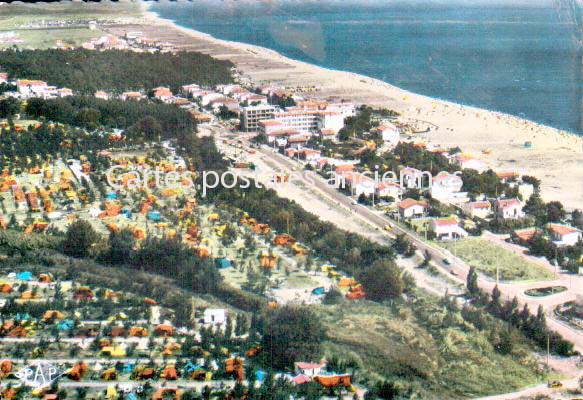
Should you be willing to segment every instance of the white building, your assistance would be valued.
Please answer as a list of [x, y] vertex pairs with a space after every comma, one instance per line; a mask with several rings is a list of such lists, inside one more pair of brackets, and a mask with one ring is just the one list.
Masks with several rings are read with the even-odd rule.
[[323, 372], [323, 370], [326, 366], [325, 362], [316, 363], [296, 362], [294, 364], [294, 370], [296, 374], [300, 374], [312, 377], [316, 376]]
[[61, 89], [57, 89], [57, 96], [62, 98], [64, 97], [73, 96], [73, 92], [71, 89], [67, 88], [59, 88]]
[[519, 199], [513, 198], [515, 199], [506, 199], [496, 200], [494, 205], [495, 207], [495, 211], [497, 216], [504, 219], [515, 219], [522, 218], [526, 215], [522, 210], [523, 207]]
[[109, 95], [107, 92], [103, 91], [96, 91], [94, 95], [94, 97], [100, 99], [104, 100], [108, 100], [110, 96]]
[[225, 309], [212, 309], [208, 308], [205, 309], [203, 318], [205, 324], [216, 325], [223, 325], [226, 321], [226, 313]]
[[431, 177], [430, 173], [425, 173], [422, 171], [411, 167], [407, 167], [402, 169], [399, 173], [399, 181], [402, 187], [410, 189], [416, 188], [417, 189], [421, 189], [426, 188], [429, 184], [425, 184]]
[[309, 162], [314, 162], [321, 158], [321, 152], [317, 150], [306, 148], [301, 150], [300, 151], [300, 156], [305, 160]]
[[401, 187], [398, 183], [390, 181], [381, 181], [376, 185], [375, 195], [380, 198], [383, 197], [390, 197], [396, 200], [401, 197], [403, 191]]
[[520, 195], [521, 195], [523, 199], [527, 199], [531, 197], [534, 193], [534, 185], [532, 184], [525, 183], [522, 183], [518, 184], [518, 191]]
[[436, 236], [437, 240], [453, 240], [469, 236], [468, 234], [464, 229], [459, 226], [457, 220], [454, 218], [450, 217], [448, 218], [440, 218], [434, 219], [431, 223], [431, 230]]
[[462, 169], [471, 169], [475, 170], [480, 173], [486, 171], [487, 167], [484, 162], [473, 157], [469, 155], [461, 153], [454, 154], [451, 159], [451, 162], [456, 165]]
[[398, 206], [398, 210], [401, 217], [407, 219], [411, 218], [420, 217], [426, 212], [427, 204], [423, 201], [419, 201], [411, 198], [407, 198], [400, 202]]
[[186, 94], [192, 94], [193, 92], [197, 92], [201, 91], [201, 89], [199, 85], [195, 84], [191, 84], [187, 85], [183, 85], [181, 88], [182, 92]]
[[446, 172], [444, 171], [432, 178], [432, 183], [430, 191], [432, 198], [441, 201], [445, 201], [452, 200], [455, 194], [459, 193], [463, 185], [463, 182], [460, 176]]
[[259, 105], [257, 106], [253, 106], [243, 107], [241, 113], [241, 129], [246, 132], [255, 132], [258, 130], [260, 121], [268, 120], [273, 119], [274, 114], [276, 110], [275, 106], [267, 105]]
[[169, 88], [165, 87], [158, 87], [154, 89], [153, 90], [153, 97], [164, 102], [170, 102], [170, 100], [174, 98], [173, 94]]
[[554, 244], [560, 247], [567, 246], [572, 246], [578, 243], [582, 238], [582, 232], [575, 228], [567, 225], [557, 224], [553, 224], [551, 223], [546, 226], [551, 236], [551, 238]]
[[461, 206], [463, 214], [471, 218], [475, 218], [475, 217], [483, 219], [489, 216], [491, 212], [491, 205], [489, 201], [477, 201], [473, 202], [466, 203]]
[[400, 133], [398, 128], [394, 124], [386, 122], [379, 126], [375, 130], [382, 138], [385, 143], [390, 145], [395, 146], [399, 143], [400, 137]]
[[323, 140], [329, 140], [335, 142], [338, 140], [338, 132], [332, 129], [321, 129], [320, 133]]
[[51, 88], [46, 82], [38, 80], [33, 80], [19, 79], [16, 84], [17, 90], [21, 95], [29, 97], [34, 97], [32, 96], [40, 97], [44, 97], [44, 94]]
[[223, 95], [219, 93], [213, 92], [205, 92], [199, 96], [197, 97], [200, 99], [202, 106], [206, 106], [210, 104], [213, 100], [223, 97]]
[[343, 177], [346, 184], [351, 190], [352, 194], [359, 197], [362, 193], [366, 196], [372, 196], [375, 191], [375, 183], [373, 179], [362, 174], [357, 172], [346, 172]]

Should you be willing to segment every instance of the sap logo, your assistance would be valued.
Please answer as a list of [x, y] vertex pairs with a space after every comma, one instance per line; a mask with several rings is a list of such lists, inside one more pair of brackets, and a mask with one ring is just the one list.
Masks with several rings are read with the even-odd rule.
[[47, 362], [36, 362], [19, 370], [15, 375], [25, 386], [40, 388], [50, 385], [63, 374], [58, 369], [58, 368]]

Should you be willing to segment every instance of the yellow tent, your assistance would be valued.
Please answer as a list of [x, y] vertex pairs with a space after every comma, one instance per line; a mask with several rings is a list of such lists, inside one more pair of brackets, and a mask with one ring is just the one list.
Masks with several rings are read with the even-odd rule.
[[106, 399], [113, 400], [118, 398], [118, 393], [115, 387], [115, 385], [111, 385], [107, 387], [106, 394]]

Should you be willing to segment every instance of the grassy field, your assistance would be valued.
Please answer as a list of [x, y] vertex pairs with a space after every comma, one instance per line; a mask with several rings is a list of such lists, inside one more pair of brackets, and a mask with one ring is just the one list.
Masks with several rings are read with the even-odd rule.
[[401, 304], [393, 307], [367, 302], [346, 302], [333, 306], [318, 306], [317, 310], [324, 324], [328, 329], [328, 339], [325, 343], [326, 359], [335, 357], [341, 360], [354, 360], [358, 365], [357, 378], [381, 379], [388, 378], [402, 388], [410, 388], [406, 398], [444, 399], [449, 398], [470, 398], [511, 391], [541, 382], [543, 378], [537, 371], [536, 362], [530, 355], [528, 345], [514, 348], [512, 354], [503, 355], [495, 350], [489, 340], [489, 333], [475, 328], [463, 320], [459, 312], [449, 313], [440, 306], [437, 300], [425, 299], [422, 307]]
[[[92, 30], [85, 28], [65, 28], [61, 29], [41, 29], [21, 30], [15, 31], [18, 42], [14, 44], [21, 48], [44, 49], [54, 47], [58, 40], [62, 41], [65, 45], [75, 46], [76, 47], [95, 38], [102, 36], [104, 33], [98, 29]], [[5, 42], [0, 41], [0, 48], [5, 48], [12, 47], [13, 43], [9, 41]]]
[[486, 240], [478, 238], [469, 238], [456, 242], [439, 242], [438, 245], [447, 249], [469, 264], [490, 277], [495, 278], [496, 274], [496, 267], [499, 267], [499, 276], [501, 280], [506, 280], [510, 281], [519, 280], [539, 280], [552, 279], [554, 274], [542, 266], [528, 261], [516, 254]]
[[14, 34], [12, 38], [0, 38], [0, 48], [10, 47], [14, 45], [23, 48], [46, 48], [53, 47], [58, 39], [67, 45], [77, 46], [94, 38], [101, 36], [105, 33], [97, 29], [91, 31], [88, 27], [78, 26], [67, 27], [41, 28], [29, 29], [29, 25], [38, 25], [39, 21], [66, 21], [72, 24], [93, 20], [101, 22], [121, 22], [141, 17], [142, 12], [138, 3], [105, 3], [66, 2], [68, 3], [32, 4], [0, 4], [0, 34]]
[[33, 4], [0, 4], [0, 30], [8, 30], [17, 28], [23, 25], [34, 21], [55, 19], [64, 20], [72, 20], [95, 19], [99, 18], [106, 19], [116, 19], [122, 17], [139, 17], [142, 13], [139, 3], [122, 2], [115, 3], [105, 2], [100, 3], [90, 2], [58, 2], [53, 3]]

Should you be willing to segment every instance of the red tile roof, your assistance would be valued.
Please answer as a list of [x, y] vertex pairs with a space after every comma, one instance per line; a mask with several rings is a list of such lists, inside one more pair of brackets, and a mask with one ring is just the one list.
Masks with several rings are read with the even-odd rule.
[[423, 201], [419, 201], [414, 199], [408, 198], [402, 201], [398, 204], [399, 209], [407, 209], [416, 205], [422, 206], [423, 208], [427, 207], [427, 204]]
[[528, 228], [517, 230], [514, 231], [514, 233], [520, 240], [525, 241], [525, 242], [530, 240], [531, 239], [539, 232], [537, 228], [533, 227], [532, 228]]
[[555, 224], [550, 224], [549, 223], [548, 228], [551, 232], [562, 236], [577, 232], [579, 231], [576, 228], [565, 225]]
[[456, 225], [459, 223], [458, 222], [455, 218], [451, 217], [447, 217], [449, 218], [445, 218], [435, 219], [433, 222], [438, 226], [449, 226]]
[[470, 208], [473, 209], [490, 209], [491, 207], [491, 206], [490, 202], [486, 201], [477, 201], [475, 202], [469, 203]]

